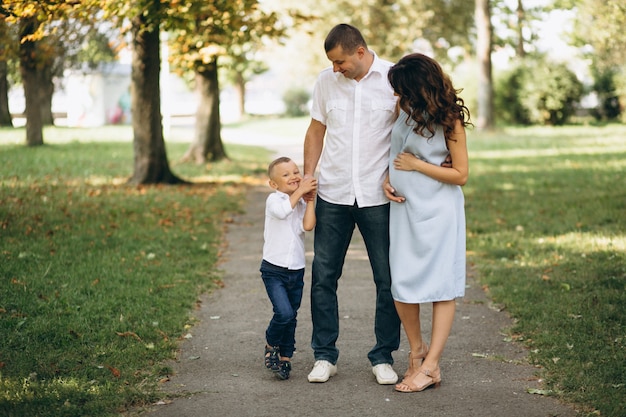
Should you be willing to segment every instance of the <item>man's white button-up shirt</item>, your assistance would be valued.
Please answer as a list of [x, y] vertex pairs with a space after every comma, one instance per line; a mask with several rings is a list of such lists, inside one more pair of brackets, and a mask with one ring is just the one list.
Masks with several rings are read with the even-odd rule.
[[392, 63], [379, 59], [374, 53], [374, 60], [369, 71], [359, 82], [345, 77], [340, 73], [334, 73], [331, 66], [321, 72], [314, 87], [311, 117], [326, 126], [326, 136], [319, 166], [318, 193], [321, 198], [330, 203], [345, 205], [352, 205], [356, 202], [359, 207], [370, 207], [389, 203], [383, 192], [382, 185], [388, 169], [391, 129], [393, 125], [396, 100], [393, 90], [387, 79], [387, 74]]

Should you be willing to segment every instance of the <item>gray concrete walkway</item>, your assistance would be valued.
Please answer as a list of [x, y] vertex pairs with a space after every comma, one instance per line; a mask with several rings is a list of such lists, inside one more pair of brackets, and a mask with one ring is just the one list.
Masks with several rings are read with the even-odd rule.
[[[249, 416], [355, 416], [483, 416], [566, 417], [578, 415], [575, 411], [551, 398], [526, 393], [528, 389], [541, 387], [534, 375], [535, 369], [525, 362], [526, 352], [520, 345], [505, 341], [503, 330], [511, 323], [505, 314], [493, 309], [479, 285], [470, 275], [465, 299], [458, 300], [455, 322], [441, 365], [443, 381], [440, 387], [409, 394], [395, 392], [392, 386], [381, 386], [376, 383], [366, 354], [373, 344], [374, 287], [364, 246], [359, 233], [355, 232], [339, 287], [340, 327], [338, 375], [323, 384], [310, 384], [306, 377], [314, 362], [310, 342], [311, 328], [309, 295], [312, 234], [307, 235], [308, 265], [305, 280], [305, 294], [299, 316], [296, 351], [291, 379], [284, 381], [277, 380], [263, 365], [264, 332], [271, 315], [271, 305], [266, 295], [259, 272], [262, 244], [264, 201], [271, 189], [261, 187], [250, 190], [244, 214], [235, 216], [226, 233], [226, 247], [220, 264], [225, 287], [203, 297], [200, 310], [196, 311], [197, 325], [190, 330], [191, 337], [181, 343], [177, 361], [172, 365], [176, 373], [161, 388], [175, 398], [141, 413], [152, 417]], [[400, 375], [407, 368], [407, 344], [404, 337], [400, 349], [395, 355], [395, 369]], [[423, 314], [424, 329], [429, 327], [431, 309], [426, 307]]]

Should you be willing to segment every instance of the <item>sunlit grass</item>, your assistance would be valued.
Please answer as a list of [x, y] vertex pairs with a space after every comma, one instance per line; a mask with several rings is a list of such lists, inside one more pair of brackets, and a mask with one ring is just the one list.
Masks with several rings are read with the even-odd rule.
[[[0, 184], [0, 364], [0, 414], [14, 417], [51, 416], [114, 416], [124, 408], [156, 401], [157, 384], [172, 371], [162, 365], [176, 353], [178, 340], [193, 323], [191, 315], [199, 295], [219, 285], [220, 273], [217, 262], [225, 218], [241, 209], [243, 188], [265, 170], [268, 154], [263, 148], [226, 145], [231, 160], [203, 165], [177, 163], [175, 159], [183, 155], [189, 144], [177, 142], [167, 144], [173, 171], [191, 183], [183, 186], [131, 186], [126, 183], [132, 169], [132, 143], [120, 138], [118, 128], [92, 130], [97, 140], [89, 141], [89, 130], [49, 129], [45, 146], [34, 148], [6, 143], [6, 134], [13, 130], [0, 129]], [[60, 133], [80, 136], [80, 140], [57, 140], [55, 135]], [[103, 131], [109, 131], [115, 141], [103, 140]]]
[[530, 360], [541, 368], [540, 376], [545, 380], [545, 392], [578, 404], [584, 414], [622, 416], [626, 374], [626, 180], [626, 126], [611, 125], [604, 127], [520, 128], [487, 135], [472, 134], [470, 138], [470, 180], [465, 189], [468, 224], [468, 247], [481, 279], [494, 301], [506, 309], [515, 320], [511, 333], [530, 347]]

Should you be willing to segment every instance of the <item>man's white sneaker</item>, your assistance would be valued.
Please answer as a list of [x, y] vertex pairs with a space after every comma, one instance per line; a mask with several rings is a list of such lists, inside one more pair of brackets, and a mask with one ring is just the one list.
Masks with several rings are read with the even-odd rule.
[[337, 371], [337, 366], [325, 360], [316, 361], [312, 370], [308, 375], [308, 382], [326, 382], [332, 376], [336, 375]]
[[377, 382], [382, 385], [387, 385], [396, 383], [398, 379], [397, 375], [390, 364], [386, 363], [382, 364], [378, 364], [372, 368], [373, 373], [376, 377]]

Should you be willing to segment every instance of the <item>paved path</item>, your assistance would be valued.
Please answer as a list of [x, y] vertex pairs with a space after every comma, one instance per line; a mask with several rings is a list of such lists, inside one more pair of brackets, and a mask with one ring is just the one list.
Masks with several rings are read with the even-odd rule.
[[[524, 361], [527, 352], [519, 345], [504, 341], [503, 329], [511, 324], [505, 313], [493, 310], [479, 285], [470, 275], [465, 299], [458, 300], [455, 322], [441, 365], [443, 381], [441, 386], [421, 393], [396, 393], [391, 386], [381, 386], [376, 383], [366, 355], [373, 343], [374, 288], [364, 246], [359, 233], [355, 232], [339, 287], [340, 323], [338, 374], [325, 384], [310, 384], [306, 377], [314, 362], [310, 341], [311, 329], [309, 295], [312, 234], [307, 235], [308, 264], [305, 279], [305, 294], [299, 316], [296, 351], [291, 379], [284, 381], [277, 380], [263, 365], [264, 332], [271, 315], [271, 307], [258, 272], [261, 257], [264, 202], [270, 188], [258, 187], [250, 190], [244, 214], [235, 216], [234, 221], [227, 226], [226, 245], [220, 267], [223, 271], [224, 288], [203, 297], [200, 309], [195, 312], [198, 322], [190, 331], [191, 338], [183, 342], [176, 362], [172, 364], [175, 374], [161, 388], [176, 399], [140, 412], [151, 417], [250, 416], [336, 416], [341, 417], [390, 416], [479, 416], [570, 417], [578, 414], [551, 398], [526, 393], [527, 389], [541, 387], [534, 376], [535, 369]], [[399, 374], [407, 368], [407, 342], [403, 337], [394, 367]], [[424, 329], [429, 327], [431, 309], [423, 308]]]

